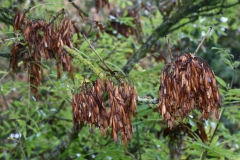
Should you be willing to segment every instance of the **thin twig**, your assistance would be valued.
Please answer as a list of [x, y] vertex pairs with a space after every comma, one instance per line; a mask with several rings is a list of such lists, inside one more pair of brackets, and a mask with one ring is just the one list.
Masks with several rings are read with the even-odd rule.
[[212, 29], [212, 27], [210, 27], [207, 33], [202, 40], [195, 51], [193, 55], [196, 55], [198, 51], [202, 45], [205, 40]]
[[49, 27], [60, 15], [64, 15], [65, 13], [65, 9], [64, 8], [56, 14], [48, 24], [47, 27]]
[[194, 10], [198, 9], [198, 6], [194, 5], [194, 9], [193, 7], [191, 11], [189, 11], [189, 8], [193, 5], [191, 0], [186, 0], [186, 3], [179, 9], [177, 13], [173, 14], [167, 21], [163, 21], [152, 33], [141, 46], [132, 56], [128, 61], [123, 67], [122, 69], [125, 74], [128, 75], [135, 65], [135, 64], [139, 62], [140, 59], [144, 58], [149, 51], [152, 47], [152, 46], [156, 44], [160, 37], [163, 37], [168, 34], [170, 29], [176, 24], [184, 17], [190, 14]]
[[[152, 33], [146, 40], [146, 42], [142, 44], [139, 48], [132, 56], [128, 61], [123, 67], [122, 69], [125, 74], [128, 75], [135, 65], [137, 63], [143, 58], [144, 58], [151, 48], [152, 46], [156, 44], [160, 37], [163, 37], [171, 32], [176, 23], [177, 25], [181, 19], [185, 18], [190, 15], [198, 14], [198, 10], [208, 7], [217, 6], [217, 4], [211, 4], [209, 0], [207, 4], [206, 1], [199, 1], [199, 3], [195, 4], [192, 3], [192, 0], [185, 0], [185, 2], [178, 11], [171, 15], [167, 21], [163, 21]], [[233, 7], [232, 6], [240, 4], [240, 0], [239, 2], [232, 4], [233, 5], [223, 6], [223, 8]], [[173, 29], [177, 29], [180, 27], [184, 27], [181, 25], [176, 27]], [[197, 20], [198, 17], [197, 17], [193, 20]]]
[[[141, 150], [139, 149], [141, 149], [140, 145], [140, 141], [139, 132], [138, 124], [136, 124], [137, 140], [138, 146], [138, 156], [139, 160], [141, 160]], [[136, 121], [138, 121], [137, 119]]]
[[81, 54], [80, 54], [74, 50], [69, 48], [68, 46], [64, 45], [63, 47], [65, 51], [69, 54], [73, 56], [89, 68], [97, 75], [101, 78], [103, 79], [104, 77], [104, 75], [97, 67], [93, 66], [93, 64], [88, 60], [82, 57]]
[[238, 0], [238, 2], [228, 5], [224, 6], [224, 5], [220, 7], [224, 8], [228, 8], [232, 7], [236, 5], [239, 5], [240, 3], [240, 1]]
[[159, 11], [163, 18], [163, 20], [166, 20], [167, 19], [160, 7], [159, 2], [158, 0], [155, 0], [157, 7]]
[[[5, 77], [6, 76], [12, 72], [14, 70], [10, 69], [7, 73], [6, 71], [6, 74], [3, 75], [0, 80], [0, 86], [2, 81]], [[18, 63], [18, 66], [21, 66], [23, 63], [23, 61], [22, 61]]]
[[89, 15], [85, 12], [78, 6], [72, 1], [74, 0], [68, 0], [79, 12], [83, 13], [84, 16], [89, 17]]
[[12, 70], [13, 69], [11, 69], [7, 72], [5, 72], [7, 73], [3, 75], [0, 80], [0, 86], [2, 81], [10, 72], [11, 74]]
[[[220, 123], [223, 119], [222, 120], [223, 116], [222, 115], [224, 114], [225, 108], [228, 106], [225, 106], [222, 110], [220, 114], [220, 117], [216, 127], [215, 128], [210, 140], [209, 145], [210, 145], [218, 128]], [[203, 160], [205, 158], [207, 151], [205, 148], [203, 152], [202, 151], [201, 160]], [[232, 88], [233, 84], [233, 80], [235, 75], [235, 71], [237, 70], [233, 69], [233, 74], [231, 83], [230, 87]], [[237, 65], [236, 69], [238, 67]]]
[[10, 58], [10, 53], [0, 53], [0, 57]]
[[170, 63], [172, 63], [172, 59], [173, 59], [172, 53], [170, 49], [169, 40], [167, 37], [168, 36], [165, 36], [168, 50], [170, 57]]
[[[31, 82], [30, 84], [31, 80], [30, 82], [31, 75], [29, 74], [28, 75], [28, 83], [29, 81], [28, 86], [28, 95], [27, 108], [28, 108], [27, 111], [26, 122], [27, 120], [27, 119], [29, 116], [30, 103], [31, 97]], [[32, 73], [31, 72], [31, 67], [28, 67], [28, 73]]]
[[169, 34], [170, 33], [186, 25], [187, 24], [191, 23], [197, 20], [198, 18], [198, 16], [192, 17], [194, 16], [191, 16], [191, 20], [187, 21], [189, 22], [182, 23], [182, 24], [175, 27], [169, 30]]
[[[210, 145], [213, 139], [218, 128], [221, 121], [222, 121], [222, 117], [224, 116], [222, 116], [225, 110], [225, 108], [223, 108], [220, 114], [220, 118], [217, 124], [217, 125], [214, 130], [210, 140], [209, 142], [209, 146]], [[205, 156], [206, 156], [207, 152], [206, 148], [205, 148], [202, 153], [200, 160], [204, 160]]]
[[[225, 108], [223, 108], [221, 114], [220, 113], [220, 118], [218, 122], [216, 127], [215, 128], [210, 140], [209, 145], [210, 145], [218, 128], [221, 121], [222, 121], [222, 117], [224, 116], [222, 116], [225, 110]], [[202, 153], [201, 158], [201, 160], [203, 160], [205, 157], [207, 152], [206, 148]], [[236, 71], [234, 70], [232, 78], [231, 85], [230, 87], [232, 88], [234, 76], [236, 74], [234, 72]]]
[[158, 104], [159, 99], [157, 98], [143, 97], [138, 97], [137, 99], [137, 103], [151, 104]]
[[237, 69], [233, 69], [233, 73], [231, 82], [230, 87], [232, 88], [234, 81], [236, 70]]
[[108, 70], [109, 71], [112, 73], [113, 72], [105, 62], [102, 58], [96, 51], [89, 41], [87, 39], [84, 33], [82, 33], [83, 36], [86, 41], [90, 47], [98, 57], [102, 62]]

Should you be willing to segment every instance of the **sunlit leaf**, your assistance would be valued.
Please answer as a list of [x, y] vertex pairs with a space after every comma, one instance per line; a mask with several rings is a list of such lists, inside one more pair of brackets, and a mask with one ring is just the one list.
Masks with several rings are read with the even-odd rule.
[[215, 76], [217, 81], [224, 87], [226, 87], [226, 82], [224, 80], [217, 76]]

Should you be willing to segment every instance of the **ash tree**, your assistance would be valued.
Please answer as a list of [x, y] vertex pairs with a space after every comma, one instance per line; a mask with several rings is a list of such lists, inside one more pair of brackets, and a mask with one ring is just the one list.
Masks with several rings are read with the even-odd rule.
[[0, 130], [0, 155], [1, 159], [196, 159], [238, 159], [240, 151], [239, 146], [239, 104], [240, 100], [239, 65], [239, 21], [240, 16], [238, 10], [240, 2], [236, 0], [229, 1], [207, 0], [176, 0], [172, 1], [158, 0], [152, 2], [131, 0], [121, 1], [102, 0], [88, 1], [44, 1], [24, 1], [4, 2], [0, 8], [0, 37], [1, 74], [0, 83], [1, 87]]

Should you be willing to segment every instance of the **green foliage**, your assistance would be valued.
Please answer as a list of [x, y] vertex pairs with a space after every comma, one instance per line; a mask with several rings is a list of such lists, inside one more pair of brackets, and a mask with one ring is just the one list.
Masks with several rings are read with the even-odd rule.
[[[240, 134], [239, 130], [240, 114], [240, 72], [239, 68], [240, 62], [239, 56], [240, 50], [238, 40], [239, 36], [240, 16], [238, 12], [239, 5], [222, 10], [223, 14], [217, 14], [219, 9], [210, 9], [211, 16], [199, 15], [192, 23], [190, 15], [180, 20], [179, 25], [189, 23], [168, 35], [172, 52], [174, 56], [182, 53], [193, 52], [196, 48], [200, 40], [210, 26], [214, 27], [211, 34], [200, 50], [199, 56], [206, 59], [215, 73], [222, 99], [222, 106], [220, 120], [212, 118], [203, 122], [208, 141], [204, 143], [196, 133], [199, 113], [195, 111], [187, 118], [182, 121], [190, 125], [189, 131], [193, 135], [185, 134], [171, 138], [171, 132], [164, 136], [167, 126], [158, 113], [157, 104], [138, 104], [137, 117], [132, 117], [134, 130], [133, 138], [126, 148], [120, 141], [116, 143], [112, 141], [110, 130], [108, 136], [102, 136], [98, 128], [94, 127], [93, 134], [89, 130], [89, 125], [85, 124], [79, 132], [77, 138], [71, 138], [70, 145], [63, 149], [56, 159], [141, 159], [200, 159], [240, 159]], [[37, 101], [30, 91], [29, 79], [22, 65], [16, 74], [9, 70], [9, 59], [1, 58], [0, 82], [0, 159], [38, 159], [44, 159], [73, 132], [71, 100], [68, 94], [69, 90], [73, 93], [77, 92], [83, 81], [90, 83], [98, 77], [91, 68], [96, 67], [102, 74], [110, 74], [105, 71], [102, 63], [84, 39], [74, 34], [73, 38], [74, 50], [84, 59], [94, 66], [91, 67], [75, 58], [73, 62], [75, 83], [71, 81], [67, 73], [63, 73], [61, 78], [57, 80], [56, 60], [42, 60], [42, 67], [44, 71], [43, 79], [39, 88], [40, 99]], [[100, 38], [95, 42], [96, 36], [98, 32], [91, 20], [86, 22], [80, 17], [72, 4], [67, 1], [56, 1], [52, 0], [43, 3], [39, 1], [23, 2], [18, 4], [18, 9], [25, 9], [30, 6], [34, 7], [26, 14], [33, 19], [52, 19], [57, 11], [61, 10], [64, 6], [69, 12], [69, 19], [77, 19], [77, 25], [85, 33], [105, 62], [113, 71], [122, 72], [121, 69], [131, 57], [142, 45], [159, 25], [164, 22], [163, 16], [153, 2], [147, 2], [145, 8], [133, 0], [126, 0], [108, 1], [119, 9], [125, 10], [130, 7], [139, 7], [142, 30], [138, 40], [133, 34], [127, 38], [120, 34], [112, 35], [105, 33], [100, 33]], [[165, 64], [156, 57], [160, 55], [168, 54], [165, 38], [160, 38], [157, 43], [144, 59], [137, 63], [127, 78], [136, 86], [139, 96], [148, 98], [157, 97], [160, 83], [160, 74]], [[11, 47], [14, 42], [23, 42], [23, 37], [20, 33], [14, 34], [13, 27], [0, 23], [0, 53], [10, 52]], [[109, 23], [104, 9], [96, 16], [90, 9], [95, 5], [91, 2], [86, 2], [89, 6], [74, 1], [81, 9], [89, 13], [92, 18], [101, 19], [104, 27]], [[118, 21], [124, 24], [135, 27], [132, 21], [133, 17], [126, 17], [126, 12], [123, 17], [119, 17]], [[13, 4], [9, 1], [4, 1], [1, 7], [12, 8]], [[227, 1], [225, 5], [237, 1]], [[202, 10], [210, 8], [204, 6]], [[92, 33], [88, 32], [92, 26]], [[179, 140], [182, 145], [178, 146]]]

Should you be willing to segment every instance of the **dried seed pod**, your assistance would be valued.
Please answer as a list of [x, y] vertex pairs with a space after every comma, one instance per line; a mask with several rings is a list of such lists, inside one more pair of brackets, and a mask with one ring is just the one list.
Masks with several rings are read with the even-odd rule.
[[[114, 85], [113, 81], [106, 79], [104, 82], [100, 79], [96, 79], [98, 80], [94, 81], [92, 86], [88, 86], [84, 84], [81, 88], [81, 92], [79, 94], [73, 95], [72, 105], [73, 119], [73, 123], [78, 122], [80, 125], [80, 122], [86, 122], [90, 124], [90, 125], [95, 124], [96, 127], [99, 127], [102, 135], [106, 135], [108, 126], [112, 129], [111, 134], [112, 132], [112, 137], [116, 142], [118, 139], [118, 133], [121, 132], [122, 138], [125, 145], [130, 141], [133, 133], [131, 117], [134, 113], [137, 108], [136, 102], [137, 94], [136, 88], [127, 84], [126, 82], [121, 83], [118, 85]], [[107, 93], [107, 99], [104, 100], [104, 94]]]
[[[72, 80], [74, 80], [73, 76], [72, 57], [67, 54], [63, 49], [63, 45], [66, 45], [73, 49], [72, 38], [75, 30], [73, 22], [67, 19], [66, 16], [67, 12], [64, 9], [59, 12], [56, 15], [49, 23], [45, 20], [28, 19], [23, 12], [19, 11], [16, 13], [13, 21], [14, 31], [20, 30], [23, 34], [24, 39], [28, 45], [28, 49], [24, 52], [22, 52], [22, 49], [27, 47], [16, 46], [12, 48], [11, 52], [11, 56], [14, 56], [10, 62], [10, 66], [14, 69], [16, 68], [16, 62], [24, 57], [25, 58], [24, 63], [25, 69], [27, 64], [29, 65], [28, 70], [29, 75], [32, 77], [30, 80], [31, 85], [31, 90], [35, 95], [37, 99], [38, 85], [40, 84], [42, 77], [42, 69], [30, 63], [34, 63], [41, 66], [41, 59], [53, 58], [57, 59], [57, 64], [56, 62], [58, 78], [60, 78], [61, 74], [61, 66], [63, 71], [68, 71]], [[59, 26], [54, 25], [55, 21], [60, 20]], [[62, 16], [64, 18], [58, 18]], [[21, 52], [21, 55], [17, 54]], [[57, 53], [56, 55], [53, 53]], [[34, 88], [32, 86], [36, 86]]]
[[163, 119], [168, 121], [168, 127], [172, 128], [175, 118], [180, 115], [180, 119], [186, 116], [193, 110], [195, 106], [202, 112], [201, 118], [208, 119], [210, 111], [213, 111], [217, 117], [218, 113], [218, 109], [221, 105], [221, 101], [214, 74], [209, 65], [202, 59], [191, 54], [185, 54], [187, 55], [177, 57], [173, 64], [166, 65], [162, 72], [161, 77], [161, 85], [159, 89], [159, 109]]

